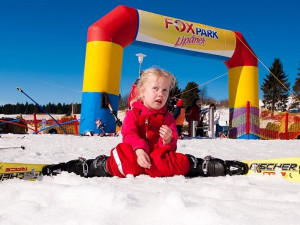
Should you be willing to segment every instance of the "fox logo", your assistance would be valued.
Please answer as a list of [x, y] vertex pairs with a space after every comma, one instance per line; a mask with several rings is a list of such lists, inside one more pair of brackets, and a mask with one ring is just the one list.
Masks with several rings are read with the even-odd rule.
[[219, 39], [218, 35], [216, 30], [199, 27], [192, 23], [186, 21], [182, 21], [177, 19], [175, 20], [171, 18], [164, 18], [165, 28], [165, 29], [169, 29], [171, 27], [169, 26], [174, 26], [177, 31], [181, 33], [184, 32], [187, 34], [195, 35], [197, 36], [215, 39]]

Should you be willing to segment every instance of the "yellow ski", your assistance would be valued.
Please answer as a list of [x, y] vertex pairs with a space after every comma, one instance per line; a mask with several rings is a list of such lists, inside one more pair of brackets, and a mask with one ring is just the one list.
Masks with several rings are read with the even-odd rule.
[[289, 181], [294, 182], [300, 182], [300, 158], [298, 157], [292, 157], [290, 158], [279, 158], [273, 159], [259, 160], [255, 160], [243, 161], [243, 162], [248, 164], [249, 168], [249, 171], [247, 175], [250, 174], [271, 175], [275, 175], [279, 173], [285, 178]]
[[17, 178], [26, 180], [30, 180], [32, 181], [38, 179], [38, 180], [42, 179], [42, 168], [49, 164], [36, 164], [18, 163], [14, 163], [0, 162], [0, 181], [10, 179]]

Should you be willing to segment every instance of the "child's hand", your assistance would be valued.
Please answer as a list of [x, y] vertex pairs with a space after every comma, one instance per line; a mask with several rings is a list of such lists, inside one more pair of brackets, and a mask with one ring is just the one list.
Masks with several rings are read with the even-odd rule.
[[149, 157], [147, 153], [142, 149], [137, 149], [135, 152], [137, 156], [137, 163], [142, 167], [148, 169], [150, 169], [151, 165], [151, 162]]
[[172, 131], [167, 125], [163, 125], [160, 127], [159, 134], [160, 132], [160, 137], [162, 137], [163, 144], [165, 145], [170, 143], [172, 139]]

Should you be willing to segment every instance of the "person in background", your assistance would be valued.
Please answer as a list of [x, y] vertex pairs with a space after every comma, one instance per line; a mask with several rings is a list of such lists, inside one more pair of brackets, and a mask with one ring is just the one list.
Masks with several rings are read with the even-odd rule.
[[244, 174], [248, 172], [247, 164], [235, 161], [226, 161], [212, 157], [198, 158], [188, 154], [177, 153], [177, 131], [174, 117], [167, 110], [166, 103], [171, 89], [174, 88], [176, 81], [174, 75], [162, 69], [156, 68], [150, 68], [143, 72], [137, 84], [137, 96], [132, 102], [130, 111], [128, 110], [124, 119], [122, 129], [123, 142], [119, 144], [111, 150], [110, 156], [102, 155], [92, 159], [87, 160], [82, 158], [64, 163], [44, 166], [43, 171], [43, 175], [54, 175], [63, 171], [72, 172], [83, 177], [109, 177], [116, 176], [122, 178], [129, 176], [137, 176], [143, 174], [149, 175], [151, 177], [169, 177], [177, 175], [182, 175], [187, 177], [210, 176], [214, 177], [219, 176]]
[[174, 113], [176, 106], [177, 102], [179, 99], [175, 97], [171, 97], [167, 102], [166, 105], [167, 105], [167, 109], [171, 114], [175, 114]]
[[217, 106], [213, 103], [209, 105], [211, 106], [209, 107], [213, 107], [214, 111], [214, 123], [215, 137], [219, 137], [220, 135], [218, 134], [222, 133], [223, 129], [219, 124], [220, 116], [220, 114], [216, 107]]
[[183, 103], [183, 99], [179, 99], [176, 104], [176, 105], [173, 116], [174, 116], [176, 124], [177, 130], [177, 134], [179, 139], [182, 139], [183, 137], [182, 133], [182, 129], [185, 118], [185, 108], [183, 107], [184, 101]]
[[197, 121], [197, 125], [196, 136], [200, 136], [202, 137], [204, 136], [203, 127], [203, 116], [201, 112], [201, 100], [198, 98], [196, 98], [193, 102], [189, 116], [189, 133], [191, 130], [192, 122], [195, 121]]

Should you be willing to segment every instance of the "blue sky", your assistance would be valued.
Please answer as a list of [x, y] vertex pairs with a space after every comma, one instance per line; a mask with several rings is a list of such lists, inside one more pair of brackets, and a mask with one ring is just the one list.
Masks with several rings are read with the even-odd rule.
[[[0, 1], [0, 105], [31, 102], [27, 97], [17, 91], [16, 87], [20, 87], [30, 96], [40, 104], [55, 103], [81, 103], [81, 96], [87, 35], [87, 28], [117, 6], [124, 5], [150, 12], [224, 29], [241, 32], [260, 60], [269, 68], [276, 57], [280, 58], [285, 72], [289, 75], [290, 89], [294, 83], [298, 71], [300, 59], [300, 46], [299, 41], [300, 31], [299, 0], [282, 1], [278, 0], [262, 0], [242, 1], [238, 0], [226, 1], [217, 0], [211, 1], [188, 0], [190, 1], [168, 0], [112, 0], [108, 1], [94, 0], [25, 0]], [[147, 55], [142, 65], [142, 69], [155, 65], [166, 69], [175, 74], [178, 80], [179, 87], [183, 90], [189, 81], [194, 81], [202, 88], [205, 83], [227, 72], [227, 68], [222, 61], [198, 56], [190, 56], [133, 44], [124, 49], [120, 92], [123, 96], [128, 93], [132, 84], [138, 76], [138, 61], [135, 53], [143, 53]], [[228, 79], [226, 75], [205, 85], [209, 96], [219, 100], [228, 99]], [[263, 80], [268, 71], [259, 63], [259, 87]]]

